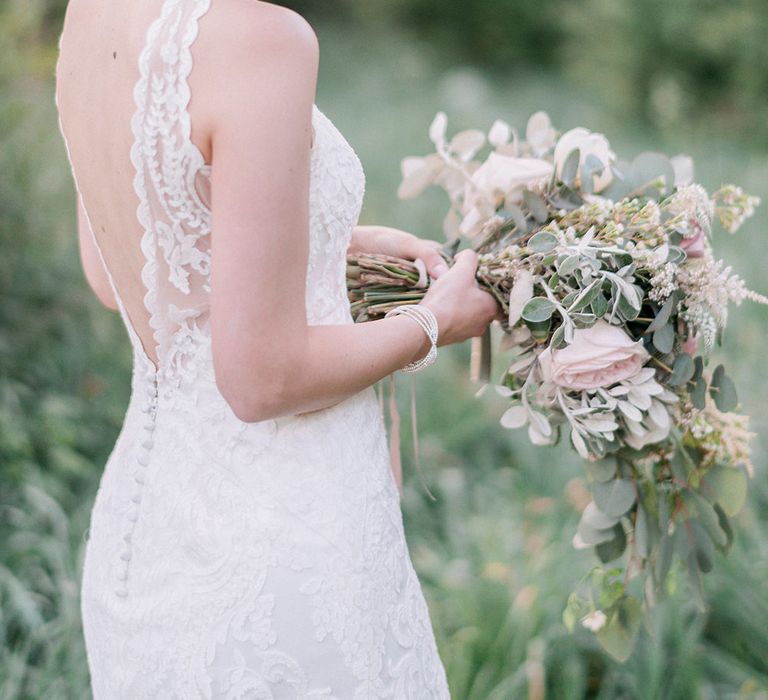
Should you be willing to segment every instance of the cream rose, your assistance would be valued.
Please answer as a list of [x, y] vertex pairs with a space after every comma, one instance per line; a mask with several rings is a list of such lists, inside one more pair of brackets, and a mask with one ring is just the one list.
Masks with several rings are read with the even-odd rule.
[[486, 161], [472, 174], [472, 182], [477, 190], [485, 196], [492, 197], [502, 194], [508, 202], [520, 201], [522, 197], [522, 189], [531, 188], [544, 183], [551, 177], [553, 170], [553, 165], [547, 161], [539, 159], [507, 156], [492, 152]]
[[592, 328], [575, 329], [573, 342], [564, 348], [552, 350], [548, 348], [540, 354], [538, 360], [543, 379], [568, 389], [584, 390], [608, 386], [636, 375], [650, 357], [640, 341], [634, 341], [620, 328], [600, 319]]
[[552, 175], [554, 166], [546, 160], [508, 156], [492, 151], [487, 160], [472, 174], [471, 183], [466, 183], [463, 209], [464, 217], [460, 227], [460, 232], [472, 237], [480, 231], [484, 222], [490, 218], [502, 202], [517, 203], [523, 200], [522, 191], [544, 184]]
[[601, 174], [594, 176], [594, 191], [599, 192], [607, 186], [613, 179], [609, 164], [615, 160], [615, 154], [611, 149], [607, 138], [602, 134], [594, 133], [583, 127], [577, 127], [566, 132], [559, 138], [554, 151], [554, 160], [558, 178], [562, 176], [562, 169], [569, 154], [576, 148], [580, 149], [579, 169], [576, 182], [580, 184], [581, 168], [590, 154], [596, 156], [605, 166]]

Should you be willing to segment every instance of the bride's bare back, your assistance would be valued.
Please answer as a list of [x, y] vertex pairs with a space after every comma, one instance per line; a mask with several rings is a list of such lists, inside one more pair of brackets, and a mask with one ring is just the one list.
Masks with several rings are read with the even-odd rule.
[[[88, 281], [105, 305], [116, 308], [108, 277], [99, 255], [100, 250], [120, 298], [148, 356], [157, 365], [158, 358], [150, 327], [150, 315], [144, 303], [145, 288], [141, 275], [145, 260], [140, 244], [143, 230], [137, 215], [138, 198], [134, 189], [135, 169], [130, 157], [137, 138], [131, 123], [137, 108], [134, 90], [139, 78], [139, 58], [146, 41], [147, 29], [160, 12], [159, 0], [140, 0], [124, 5], [95, 0], [72, 0], [69, 4], [60, 44], [56, 93], [58, 107], [82, 201], [78, 203], [81, 255]], [[209, 169], [212, 158], [212, 137], [218, 112], [236, 111], [243, 96], [222, 90], [220, 69], [223, 37], [237, 41], [237, 26], [247, 20], [255, 41], [261, 31], [293, 44], [303, 40], [311, 43], [314, 37], [302, 18], [287, 9], [254, 0], [225, 0], [213, 4], [205, 18], [205, 29], [195, 41], [191, 55], [196, 66], [187, 79], [193, 97], [187, 106], [190, 117], [190, 139], [203, 162], [193, 184], [202, 201], [210, 208], [211, 200]], [[314, 74], [307, 70], [305, 93], [314, 92]], [[296, 142], [303, 142], [306, 129], [297, 129]], [[91, 229], [99, 247], [90, 238]]]

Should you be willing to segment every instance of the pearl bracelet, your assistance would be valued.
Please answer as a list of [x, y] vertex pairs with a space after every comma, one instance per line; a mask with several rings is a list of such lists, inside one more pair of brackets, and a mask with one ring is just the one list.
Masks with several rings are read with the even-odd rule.
[[426, 356], [419, 360], [410, 363], [403, 367], [401, 371], [408, 372], [413, 372], [425, 368], [430, 365], [435, 361], [437, 353], [438, 327], [437, 320], [433, 312], [427, 307], [421, 304], [407, 304], [396, 307], [385, 314], [385, 318], [403, 313], [416, 321], [428, 336], [431, 342], [431, 347]]

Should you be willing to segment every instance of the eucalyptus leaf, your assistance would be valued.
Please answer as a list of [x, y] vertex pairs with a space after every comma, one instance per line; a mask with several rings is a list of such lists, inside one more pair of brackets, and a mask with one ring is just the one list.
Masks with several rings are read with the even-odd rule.
[[670, 467], [675, 478], [682, 483], [687, 483], [689, 476], [689, 466], [686, 460], [685, 461], [678, 450], [672, 456], [669, 461]]
[[657, 521], [660, 532], [666, 533], [668, 530], [670, 519], [670, 505], [668, 497], [660, 493], [657, 505], [657, 512], [658, 516]]
[[703, 376], [699, 376], [695, 383], [694, 387], [690, 392], [691, 401], [695, 408], [700, 410], [704, 410], [706, 406], [706, 392], [707, 386], [706, 381]]
[[518, 230], [523, 231], [527, 231], [527, 217], [519, 206], [510, 203], [507, 208], [510, 217], [514, 222]]
[[674, 541], [673, 537], [665, 532], [660, 539], [659, 545], [656, 556], [655, 565], [655, 574], [658, 585], [660, 589], [663, 585], [672, 563], [674, 551]]
[[735, 385], [731, 379], [726, 375], [723, 365], [719, 365], [713, 373], [709, 391], [716, 404], [718, 410], [725, 413], [733, 411], [738, 407], [738, 399]]
[[613, 527], [614, 537], [610, 540], [596, 545], [595, 550], [598, 557], [604, 564], [615, 560], [622, 556], [626, 548], [627, 540], [622, 524], [619, 522]]
[[606, 457], [608, 458], [587, 462], [586, 467], [590, 475], [595, 481], [602, 482], [607, 482], [615, 477], [617, 469], [617, 464], [615, 458]]
[[638, 503], [635, 516], [634, 530], [635, 546], [640, 557], [647, 558], [650, 552], [650, 540], [651, 540], [649, 519], [645, 508], [642, 503]]
[[690, 593], [689, 597], [694, 603], [701, 613], [706, 612], [707, 607], [704, 598], [703, 587], [700, 572], [700, 568], [696, 549], [694, 545], [685, 558], [687, 564], [689, 589]]
[[602, 530], [611, 528], [617, 523], [619, 518], [614, 516], [609, 516], [600, 510], [592, 500], [587, 505], [582, 513], [581, 520], [593, 528]]
[[653, 332], [661, 328], [668, 323], [677, 305], [678, 301], [676, 294], [671, 294], [661, 307], [652, 322], [648, 327], [648, 332]]
[[714, 546], [710, 538], [704, 528], [699, 521], [694, 520], [690, 520], [689, 525], [691, 529], [693, 544], [696, 560], [700, 570], [704, 573], [708, 573], [712, 569], [714, 556]]
[[574, 182], [576, 178], [581, 155], [580, 149], [576, 148], [569, 153], [564, 162], [561, 173], [561, 179], [566, 185], [571, 186]]
[[580, 168], [580, 176], [581, 190], [586, 194], [592, 194], [594, 191], [594, 178], [592, 177], [592, 173], [585, 161]]
[[659, 191], [670, 193], [674, 183], [674, 171], [668, 157], [663, 154], [654, 152], [642, 152], [632, 162], [630, 177], [634, 188], [640, 195], [651, 189], [651, 195], [658, 190], [654, 187], [649, 187], [650, 182], [660, 177], [664, 179], [664, 185]]
[[630, 481], [622, 478], [618, 478], [607, 482], [597, 482], [592, 485], [593, 498], [598, 508], [608, 515], [619, 517], [628, 511], [635, 501], [636, 494], [634, 484]]
[[582, 520], [578, 525], [577, 532], [583, 543], [595, 546], [612, 541], [616, 538], [616, 534], [612, 525], [607, 528], [598, 528], [586, 521]]
[[657, 330], [653, 333], [653, 344], [658, 351], [664, 354], [671, 352], [674, 345], [675, 332], [673, 326], [668, 323]]
[[675, 360], [668, 383], [671, 386], [679, 386], [687, 383], [693, 377], [695, 369], [695, 365], [693, 360], [689, 354], [681, 353]]
[[606, 165], [597, 155], [593, 153], [589, 153], [585, 158], [585, 162], [589, 167], [591, 171], [595, 174], [600, 174], [605, 169]]
[[667, 260], [668, 263], [677, 264], [681, 264], [687, 257], [686, 252], [681, 248], [677, 246], [670, 246], [668, 255]]
[[727, 540], [725, 547], [722, 548], [723, 553], [727, 554], [734, 540], [734, 534], [728, 517], [718, 503], [714, 503], [714, 508], [718, 516], [720, 526], [726, 534]]
[[720, 526], [717, 514], [711, 503], [694, 491], [688, 490], [683, 493], [683, 497], [687, 505], [697, 513], [699, 520], [714, 543], [720, 546], [724, 546], [727, 542], [727, 536]]
[[523, 189], [523, 195], [524, 201], [527, 207], [538, 223], [545, 223], [549, 218], [549, 213], [548, 208], [544, 200], [538, 195], [527, 189]]
[[698, 356], [694, 358], [694, 373], [690, 381], [697, 382], [698, 378], [702, 376], [704, 367], [704, 361], [702, 356]]
[[742, 466], [734, 467], [717, 464], [702, 478], [702, 490], [708, 497], [719, 505], [727, 516], [734, 517], [740, 512], [746, 500], [748, 488], [747, 474]]

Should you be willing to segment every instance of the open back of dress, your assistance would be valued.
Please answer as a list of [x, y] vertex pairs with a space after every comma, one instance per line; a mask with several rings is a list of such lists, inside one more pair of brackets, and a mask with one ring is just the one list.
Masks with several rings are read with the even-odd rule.
[[[204, 325], [208, 311], [210, 259], [210, 166], [191, 139], [189, 74], [192, 68], [191, 46], [197, 33], [198, 20], [210, 6], [210, 0], [194, 2], [167, 2], [162, 5], [162, 16], [153, 23], [139, 53], [129, 30], [125, 42], [109, 56], [109, 49], [117, 44], [107, 26], [111, 18], [103, 18], [89, 56], [104, 67], [102, 75], [115, 74], [115, 82], [96, 84], [69, 79], [64, 82], [68, 88], [82, 93], [56, 99], [79, 106], [77, 152], [67, 148], [74, 173], [86, 173], [76, 185], [91, 229], [111, 279], [120, 310], [140, 353], [156, 367], [167, 357], [175, 334], [184, 322]], [[139, 4], [129, 15], [128, 26], [141, 21], [153, 4]], [[125, 77], [138, 67], [134, 91], [120, 90], [120, 85], [130, 84]], [[137, 62], [124, 58], [123, 53], [138, 53]], [[79, 65], [74, 70], [86, 74], [90, 67]], [[122, 113], [131, 117], [116, 121], [112, 115]], [[83, 117], [85, 109], [93, 115], [90, 120]]]
[[[81, 117], [59, 121], [63, 133], [77, 133], [77, 148], [68, 151], [76, 183], [135, 350], [132, 392], [120, 435], [106, 464], [92, 512], [83, 571], [81, 607], [95, 700], [192, 700], [200, 698], [367, 700], [383, 698], [447, 700], [449, 695], [426, 604], [406, 545], [398, 490], [392, 475], [382, 414], [372, 386], [326, 409], [254, 423], [240, 422], [220, 393], [214, 377], [209, 320], [211, 215], [209, 186], [211, 169], [190, 139], [189, 86], [191, 47], [211, 0], [157, 0], [155, 15], [142, 26], [135, 2], [126, 12], [131, 19], [113, 29], [139, 59], [132, 99], [113, 84], [88, 85], [86, 105], [57, 90], [57, 97]], [[346, 251], [361, 208], [365, 182], [359, 158], [332, 122], [314, 105], [309, 204], [309, 256], [305, 292], [309, 324], [352, 324], [345, 282]], [[72, 67], [62, 54], [59, 70], [80, 70], [80, 79], [89, 80], [89, 66]], [[87, 139], [88, 119], [94, 119], [92, 149]], [[109, 120], [95, 119], [100, 101]]]

